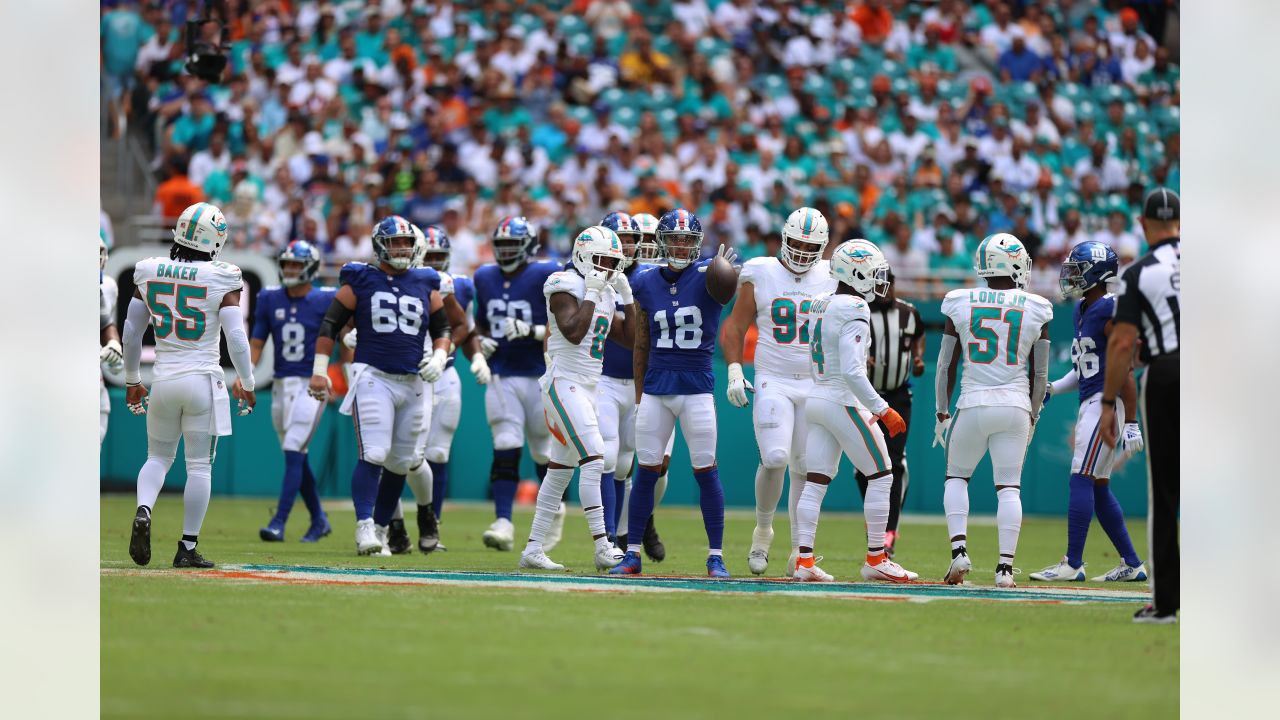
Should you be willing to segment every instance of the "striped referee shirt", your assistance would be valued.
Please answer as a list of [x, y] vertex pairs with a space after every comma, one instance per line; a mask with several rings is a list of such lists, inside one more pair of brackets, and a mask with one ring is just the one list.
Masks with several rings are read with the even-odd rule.
[[874, 362], [869, 369], [869, 375], [874, 388], [882, 394], [896, 391], [907, 381], [912, 367], [912, 344], [923, 331], [920, 313], [912, 304], [896, 298], [892, 303], [870, 303], [870, 320], [872, 343], [869, 356]]
[[1140, 329], [1140, 359], [1145, 363], [1162, 356], [1177, 353], [1180, 347], [1180, 320], [1179, 316], [1180, 294], [1180, 239], [1175, 237], [1158, 243], [1123, 273], [1115, 311], [1115, 321], [1133, 324]]

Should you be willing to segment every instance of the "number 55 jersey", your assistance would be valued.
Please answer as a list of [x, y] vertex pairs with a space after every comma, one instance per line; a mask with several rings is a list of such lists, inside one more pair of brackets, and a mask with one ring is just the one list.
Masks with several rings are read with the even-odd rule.
[[957, 409], [987, 406], [1011, 406], [1031, 411], [1028, 360], [1033, 345], [1052, 318], [1052, 305], [1043, 297], [1018, 289], [971, 288], [954, 290], [945, 295], [941, 310], [954, 324], [960, 338], [958, 349], [964, 364]]
[[153, 257], [141, 261], [135, 266], [134, 283], [150, 312], [156, 347], [155, 376], [158, 380], [196, 374], [222, 375], [219, 346], [220, 331], [219, 308], [226, 294], [241, 290], [243, 283], [240, 269], [235, 265], [214, 261], [172, 261], [167, 258]]

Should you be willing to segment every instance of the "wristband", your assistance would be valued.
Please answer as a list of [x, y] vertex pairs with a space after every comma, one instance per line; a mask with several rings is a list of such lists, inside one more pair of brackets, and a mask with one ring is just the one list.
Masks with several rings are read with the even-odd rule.
[[327, 377], [327, 370], [330, 363], [330, 357], [323, 355], [317, 353], [314, 359], [313, 366], [313, 376], [318, 375]]
[[1108, 399], [1104, 397], [1100, 400], [1103, 404], [1108, 406], [1113, 407], [1116, 405], [1116, 398]]

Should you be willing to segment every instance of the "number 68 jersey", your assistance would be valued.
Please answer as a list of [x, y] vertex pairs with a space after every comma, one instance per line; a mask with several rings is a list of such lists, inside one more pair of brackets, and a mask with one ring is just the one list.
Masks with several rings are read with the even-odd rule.
[[240, 269], [232, 264], [214, 261], [177, 261], [159, 256], [139, 261], [135, 266], [134, 283], [150, 312], [156, 347], [155, 377], [166, 379], [197, 373], [221, 374], [219, 342], [220, 336], [219, 309], [226, 294], [241, 290], [243, 283]]
[[820, 260], [806, 273], [799, 275], [792, 273], [775, 257], [753, 258], [743, 265], [738, 284], [749, 282], [753, 285], [758, 335], [754, 362], [757, 374], [808, 377], [810, 360], [809, 342], [813, 329], [810, 323], [810, 309], [814, 298], [836, 290], [836, 281], [831, 277], [828, 260]]
[[958, 409], [983, 406], [1014, 406], [1030, 411], [1030, 382], [1028, 360], [1033, 345], [1052, 318], [1052, 305], [1043, 297], [1018, 289], [969, 288], [950, 291], [944, 298], [941, 310], [954, 324], [959, 336], [958, 352], [964, 360]]
[[398, 374], [416, 373], [424, 354], [429, 334], [428, 321], [431, 291], [440, 289], [440, 276], [433, 268], [414, 268], [397, 275], [388, 274], [378, 267], [352, 261], [340, 270], [340, 284], [350, 285], [356, 297], [355, 324], [359, 339], [353, 362], [366, 364], [385, 373]]

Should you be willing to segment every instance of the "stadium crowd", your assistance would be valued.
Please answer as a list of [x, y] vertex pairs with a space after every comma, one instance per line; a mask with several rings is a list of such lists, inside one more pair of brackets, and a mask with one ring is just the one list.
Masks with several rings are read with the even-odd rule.
[[1072, 246], [1086, 239], [1103, 240], [1128, 261], [1146, 249], [1137, 218], [1146, 188], [1179, 185], [1179, 73], [1166, 0], [815, 1], [811, 0], [489, 0], [463, 3], [438, 0], [230, 0], [230, 63], [224, 84], [209, 85], [182, 71], [184, 23], [198, 3], [103, 1], [103, 76], [110, 102], [147, 141], [158, 181], [154, 212], [167, 219], [202, 198], [224, 207], [235, 249], [273, 253], [294, 238], [318, 243], [331, 263], [371, 256], [370, 229], [384, 214], [399, 213], [418, 225], [439, 224], [452, 238], [457, 271], [492, 259], [486, 239], [501, 216], [525, 215], [539, 227], [546, 253], [563, 258], [575, 233], [613, 209], [656, 214], [680, 204], [702, 217], [708, 254], [721, 242], [733, 244], [744, 258], [776, 252], [783, 218], [794, 208], [809, 204], [827, 215], [834, 238], [867, 237], [884, 248], [906, 294], [935, 294], [948, 276], [968, 276], [976, 243], [990, 232], [1011, 231], [1032, 248], [1037, 267], [1032, 288], [1057, 298], [1057, 266]]

